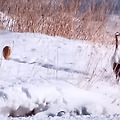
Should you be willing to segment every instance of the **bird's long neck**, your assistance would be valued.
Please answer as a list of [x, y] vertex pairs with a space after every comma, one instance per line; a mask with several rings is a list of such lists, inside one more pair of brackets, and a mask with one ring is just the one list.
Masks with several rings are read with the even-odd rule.
[[115, 36], [116, 42], [116, 48], [115, 49], [119, 48], [118, 47], [118, 36], [117, 35]]

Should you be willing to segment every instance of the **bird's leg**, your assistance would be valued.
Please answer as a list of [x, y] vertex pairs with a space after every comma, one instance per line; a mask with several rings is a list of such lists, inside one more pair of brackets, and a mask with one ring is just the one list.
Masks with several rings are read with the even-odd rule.
[[116, 83], [119, 84], [119, 78], [118, 76]]
[[116, 79], [117, 79], [116, 83], [119, 84], [120, 76], [120, 69], [116, 75]]
[[116, 83], [119, 84], [120, 74], [120, 69], [119, 69], [116, 74], [116, 81], [117, 79]]

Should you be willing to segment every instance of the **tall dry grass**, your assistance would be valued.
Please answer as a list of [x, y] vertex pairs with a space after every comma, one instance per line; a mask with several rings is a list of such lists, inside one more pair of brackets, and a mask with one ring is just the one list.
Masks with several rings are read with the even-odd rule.
[[[62, 37], [81, 39], [88, 40], [104, 42], [106, 42], [106, 25], [108, 18], [109, 13], [110, 13], [115, 10], [114, 9], [116, 5], [117, 1], [118, 0], [103, 0], [100, 4], [96, 5], [95, 0], [1, 0], [0, 3], [0, 10], [12, 18], [14, 22], [11, 30], [17, 32], [30, 32], [34, 33], [38, 32], [54, 36], [64, 36]], [[83, 13], [80, 8], [84, 3], [84, 6], [87, 10]]]
[[103, 0], [99, 6], [95, 6], [93, 5], [95, 4], [93, 0], [91, 0], [91, 3], [93, 6], [88, 9], [82, 16], [80, 19], [78, 17], [75, 22], [76, 22], [76, 29], [75, 27], [76, 32], [74, 33], [76, 33], [76, 37], [81, 39], [87, 40], [98, 41], [103, 43], [107, 42], [106, 37], [106, 26], [108, 19], [109, 14], [113, 11], [114, 11], [117, 1], [118, 0], [114, 1], [105, 1]]

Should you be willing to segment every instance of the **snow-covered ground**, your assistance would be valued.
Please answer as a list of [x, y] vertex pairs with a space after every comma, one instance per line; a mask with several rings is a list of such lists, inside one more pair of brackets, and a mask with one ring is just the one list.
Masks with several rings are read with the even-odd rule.
[[[0, 83], [0, 113], [1, 119], [14, 120], [39, 120], [43, 119], [48, 120], [50, 119], [55, 120], [63, 119], [64, 120], [103, 120], [111, 120], [111, 119], [115, 120], [120, 119], [120, 116], [116, 114], [120, 114], [120, 96], [119, 92], [120, 88], [118, 84], [116, 84], [115, 76], [112, 70], [111, 63], [111, 57], [114, 52], [114, 46], [106, 46], [99, 44], [85, 41], [77, 40], [70, 40], [65, 38], [59, 37], [53, 37], [45, 35], [40, 34], [26, 33], [13, 33], [5, 31], [0, 31]], [[12, 50], [12, 53], [9, 60], [5, 60], [2, 56], [2, 48], [7, 45], [11, 46]]]

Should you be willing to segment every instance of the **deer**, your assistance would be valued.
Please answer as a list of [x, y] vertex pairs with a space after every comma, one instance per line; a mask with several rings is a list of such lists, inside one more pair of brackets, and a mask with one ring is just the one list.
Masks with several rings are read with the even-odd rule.
[[9, 46], [5, 46], [3, 49], [3, 55], [4, 59], [9, 60], [10, 59], [11, 51], [11, 47]]

